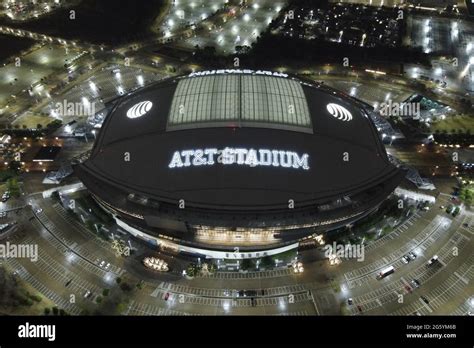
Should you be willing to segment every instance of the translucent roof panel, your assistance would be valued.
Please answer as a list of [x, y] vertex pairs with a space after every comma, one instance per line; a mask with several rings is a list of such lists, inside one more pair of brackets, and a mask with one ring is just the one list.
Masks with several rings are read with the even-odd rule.
[[244, 127], [258, 127], [281, 128], [312, 132], [311, 120], [305, 96], [300, 83], [288, 78], [254, 75], [223, 75], [191, 77], [179, 81], [174, 95], [168, 119], [168, 130], [201, 127], [227, 126], [231, 124], [237, 124]]

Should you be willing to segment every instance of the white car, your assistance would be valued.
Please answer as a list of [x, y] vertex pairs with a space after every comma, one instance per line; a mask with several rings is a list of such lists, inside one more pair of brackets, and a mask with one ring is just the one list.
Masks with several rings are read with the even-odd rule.
[[99, 265], [102, 269], [105, 265], [106, 264], [105, 261], [101, 261]]
[[84, 295], [84, 298], [88, 298], [91, 294], [91, 291], [89, 290], [88, 289]]
[[437, 261], [438, 261], [438, 257], [439, 256], [435, 255], [428, 261], [428, 265], [431, 265]]

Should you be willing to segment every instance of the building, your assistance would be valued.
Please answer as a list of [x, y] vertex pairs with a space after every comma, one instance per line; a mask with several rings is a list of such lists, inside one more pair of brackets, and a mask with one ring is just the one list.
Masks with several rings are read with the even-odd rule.
[[273, 254], [297, 247], [299, 242], [319, 233], [351, 223], [374, 211], [396, 187], [403, 177], [403, 173], [391, 164], [375, 127], [362, 106], [343, 93], [280, 73], [244, 70], [213, 70], [164, 80], [123, 97], [107, 115], [89, 158], [75, 167], [75, 172], [101, 206], [112, 213], [120, 226], [134, 235], [158, 246], [215, 258], [249, 258]]

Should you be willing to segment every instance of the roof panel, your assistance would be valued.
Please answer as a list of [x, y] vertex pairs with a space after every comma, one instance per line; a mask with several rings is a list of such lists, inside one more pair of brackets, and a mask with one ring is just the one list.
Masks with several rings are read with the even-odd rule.
[[241, 126], [252, 126], [290, 129], [295, 130], [299, 127], [305, 128], [304, 132], [312, 132], [312, 125], [307, 103], [302, 87], [299, 82], [288, 78], [254, 75], [229, 75], [220, 75], [185, 78], [179, 81], [168, 117], [167, 130], [212, 126], [226, 126], [231, 122], [238, 121]]

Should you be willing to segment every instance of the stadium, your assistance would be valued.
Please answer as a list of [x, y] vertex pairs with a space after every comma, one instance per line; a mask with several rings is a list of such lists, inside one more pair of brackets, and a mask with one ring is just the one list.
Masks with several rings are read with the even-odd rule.
[[133, 235], [157, 246], [200, 255], [210, 258], [248, 258], [276, 254], [296, 247], [314, 236], [354, 222], [375, 210], [403, 179], [403, 173], [389, 161], [380, 137], [363, 104], [340, 92], [326, 86], [278, 72], [242, 70], [212, 70], [166, 79], [122, 97], [113, 107], [104, 122], [88, 159], [73, 167], [76, 173], [98, 203], [113, 215], [118, 225]]

